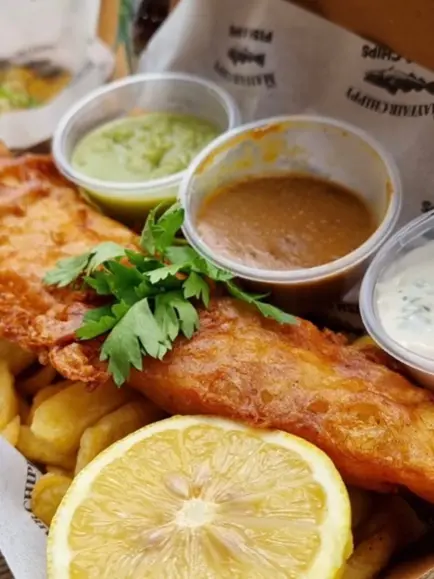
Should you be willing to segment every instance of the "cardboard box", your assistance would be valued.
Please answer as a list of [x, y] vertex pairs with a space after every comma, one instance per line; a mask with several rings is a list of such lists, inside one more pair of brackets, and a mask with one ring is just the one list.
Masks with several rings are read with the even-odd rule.
[[[368, 39], [384, 45], [396, 52], [429, 68], [434, 69], [434, 44], [433, 40], [434, 22], [434, 4], [432, 0], [292, 0], [293, 2], [318, 14]], [[169, 0], [172, 9], [182, 0]]]
[[396, 52], [429, 68], [434, 69], [434, 45], [433, 41], [434, 19], [434, 3], [430, 0], [294, 0], [294, 2], [317, 13], [334, 22], [380, 44], [384, 44]]

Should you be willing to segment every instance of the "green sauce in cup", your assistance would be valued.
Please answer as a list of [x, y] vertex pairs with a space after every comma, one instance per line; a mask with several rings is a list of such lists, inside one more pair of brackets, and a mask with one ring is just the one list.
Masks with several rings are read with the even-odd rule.
[[193, 158], [221, 132], [218, 127], [207, 121], [191, 115], [174, 113], [151, 113], [138, 116], [130, 116], [107, 123], [90, 132], [79, 141], [74, 150], [71, 161], [72, 167], [88, 177], [116, 183], [130, 183], [154, 180], [180, 172], [187, 168]]

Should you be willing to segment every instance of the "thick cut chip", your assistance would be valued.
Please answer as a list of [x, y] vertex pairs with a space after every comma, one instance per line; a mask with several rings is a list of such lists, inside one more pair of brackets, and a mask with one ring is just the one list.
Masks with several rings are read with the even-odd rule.
[[66, 381], [50, 385], [38, 391], [38, 393], [34, 396], [33, 401], [28, 418], [28, 423], [31, 424], [33, 419], [34, 414], [36, 410], [43, 402], [64, 389], [67, 384], [70, 384]]
[[21, 426], [17, 445], [17, 449], [29, 460], [33, 462], [59, 466], [68, 470], [72, 470], [75, 468], [76, 456], [74, 453], [69, 454], [61, 453], [48, 442], [37, 437], [28, 426]]
[[235, 579], [333, 579], [339, 573], [351, 551], [351, 514], [347, 491], [334, 465], [323, 452], [300, 438], [278, 431], [255, 430], [234, 422], [217, 418], [183, 416], [160, 421], [143, 428], [111, 446], [85, 467], [73, 481], [57, 512], [50, 529], [48, 548], [48, 579], [114, 578], [119, 579], [185, 579], [193, 577], [212, 579], [230, 578]]
[[105, 415], [113, 411], [129, 401], [136, 395], [128, 387], [118, 388], [111, 382], [90, 391], [85, 383], [77, 382], [72, 384], [43, 402], [34, 412], [31, 427], [32, 432], [39, 438], [48, 442], [61, 453], [68, 454], [78, 449], [83, 432]]
[[97, 456], [101, 452], [114, 443], [140, 428], [163, 418], [164, 413], [153, 404], [145, 399], [141, 400], [140, 399], [126, 404], [113, 412], [105, 416], [101, 419], [93, 426], [86, 429], [81, 437], [76, 466], [75, 475]]
[[14, 386], [14, 379], [5, 360], [0, 360], [0, 430], [3, 430], [18, 413], [18, 400]]
[[15, 376], [17, 375], [29, 366], [36, 360], [36, 355], [5, 339], [0, 339], [0, 358], [6, 360], [11, 373]]
[[29, 424], [30, 414], [30, 407], [27, 401], [23, 396], [18, 393], [17, 392], [18, 402], [18, 408], [21, 421], [22, 424]]
[[56, 466], [52, 465], [46, 465], [46, 473], [60, 475], [65, 476], [72, 479], [73, 477], [73, 472], [70, 471], [61, 467]]
[[368, 335], [364, 335], [364, 336], [357, 338], [352, 344], [353, 347], [363, 350], [365, 348], [378, 347], [374, 340]]
[[349, 494], [352, 516], [352, 530], [356, 529], [369, 518], [372, 513], [374, 505], [373, 494], [363, 489], [352, 487], [347, 488]]
[[59, 506], [71, 483], [72, 479], [63, 475], [55, 474], [45, 474], [37, 481], [33, 489], [31, 497], [31, 509], [34, 515], [48, 526], [49, 526]]
[[64, 389], [66, 385], [71, 384], [67, 381], [64, 381], [49, 385], [42, 389], [34, 396], [33, 401], [32, 408], [36, 409], [43, 402]]
[[51, 384], [55, 380], [57, 373], [55, 369], [50, 364], [39, 368], [28, 377], [17, 381], [17, 388], [24, 396], [33, 396], [42, 389]]
[[[378, 577], [380, 573], [389, 563], [392, 556], [400, 549], [420, 539], [427, 530], [427, 526], [419, 519], [414, 511], [402, 497], [391, 495], [380, 498], [372, 497], [373, 507], [371, 513], [361, 524], [354, 534], [359, 539], [352, 555], [347, 562], [343, 575], [340, 579], [371, 579]], [[352, 506], [354, 506], [355, 492], [351, 491]]]
[[18, 442], [19, 435], [20, 429], [20, 416], [18, 415], [13, 418], [5, 428], [0, 432], [0, 436], [6, 439], [12, 446], [16, 447]]

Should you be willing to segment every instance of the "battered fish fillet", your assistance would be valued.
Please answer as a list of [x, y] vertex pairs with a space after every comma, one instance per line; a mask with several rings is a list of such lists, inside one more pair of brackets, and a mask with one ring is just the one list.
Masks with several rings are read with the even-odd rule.
[[[309, 322], [299, 319], [296, 326], [282, 325], [264, 318], [255, 310], [231, 298], [217, 298], [200, 316], [200, 329], [190, 341], [180, 337], [163, 361], [147, 358], [142, 372], [133, 371], [129, 383], [171, 414], [212, 414], [244, 421], [254, 426], [276, 428], [301, 436], [324, 450], [335, 463], [347, 483], [368, 489], [389, 492], [403, 486], [434, 503], [434, 394], [413, 385], [401, 375], [382, 365], [369, 360], [363, 353], [345, 343], [341, 337], [328, 331], [322, 332]], [[66, 346], [50, 346], [50, 362], [64, 375], [73, 379], [102, 380], [108, 377], [98, 358], [98, 343], [81, 344], [73, 343]]]
[[427, 500], [434, 502], [434, 396], [429, 392], [411, 385], [405, 378], [383, 366], [376, 364], [329, 332], [322, 332], [303, 319], [295, 326], [282, 325], [262, 317], [257, 312], [230, 298], [224, 298], [214, 302], [210, 310], [202, 313], [200, 331], [189, 341], [181, 339], [163, 361], [146, 360], [143, 373], [133, 373], [131, 383], [169, 413], [194, 414], [214, 414], [244, 421], [255, 426], [277, 428], [303, 437], [324, 450], [334, 462], [347, 483], [378, 491], [393, 490], [396, 486], [403, 485]]
[[0, 148], [0, 335], [28, 347], [40, 338], [39, 331], [34, 332], [34, 323], [37, 316], [43, 314], [47, 326], [49, 318], [62, 311], [66, 305], [70, 305], [68, 321], [71, 325], [75, 313], [80, 319], [84, 310], [93, 304], [94, 296], [84, 293], [48, 288], [42, 282], [43, 276], [62, 258], [81, 254], [101, 242], [111, 240], [126, 246], [133, 246], [136, 237], [128, 229], [100, 214], [92, 208], [79, 196], [78, 191], [58, 174], [50, 157], [31, 155], [14, 158], [7, 155], [5, 150]]
[[[434, 395], [413, 385], [402, 376], [369, 358], [334, 333], [321, 331], [307, 321], [285, 326], [264, 318], [255, 310], [231, 298], [217, 298], [200, 315], [200, 329], [190, 341], [180, 337], [162, 362], [149, 358], [144, 361], [144, 371], [132, 373], [131, 384], [170, 413], [214, 414], [241, 420], [255, 426], [277, 428], [299, 435], [320, 447], [331, 457], [347, 482], [368, 489], [391, 492], [401, 485], [434, 503]], [[99, 341], [77, 343], [74, 331], [81, 323], [83, 312], [93, 305], [94, 296], [67, 290], [48, 290], [42, 283], [41, 278], [60, 258], [80, 253], [106, 238], [131, 246], [136, 238], [127, 229], [98, 214], [81, 200], [76, 191], [58, 176], [48, 159], [31, 157], [16, 161], [6, 159], [0, 162], [0, 301], [0, 334], [37, 352], [42, 362], [49, 362], [67, 378], [86, 381], [91, 386], [103, 387], [108, 378], [107, 369], [99, 360]]]

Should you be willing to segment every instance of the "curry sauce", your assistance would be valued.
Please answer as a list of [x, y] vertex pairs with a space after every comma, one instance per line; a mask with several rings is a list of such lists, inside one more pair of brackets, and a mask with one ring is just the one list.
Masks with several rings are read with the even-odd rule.
[[199, 209], [197, 217], [198, 232], [203, 241], [219, 256], [250, 267], [267, 270], [289, 270], [319, 266], [336, 260], [346, 255], [364, 243], [376, 229], [377, 224], [367, 204], [354, 192], [337, 183], [308, 175], [288, 174], [248, 179], [232, 183], [217, 190], [207, 198]]

